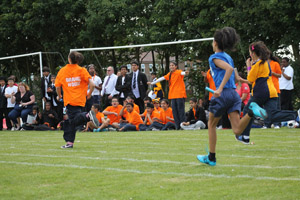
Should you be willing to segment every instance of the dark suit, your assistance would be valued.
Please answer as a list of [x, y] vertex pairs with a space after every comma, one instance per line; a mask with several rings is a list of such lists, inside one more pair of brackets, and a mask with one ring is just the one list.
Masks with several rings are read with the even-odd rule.
[[[63, 106], [64, 108], [63, 102], [58, 101], [57, 98], [58, 95], [57, 94], [55, 85], [52, 85], [52, 83], [49, 83], [49, 87], [54, 91], [46, 93], [49, 94], [47, 95], [51, 98], [50, 102], [51, 100], [52, 109], [56, 112], [58, 116], [58, 120], [59, 122], [62, 121], [63, 117]], [[54, 100], [56, 104], [56, 105], [55, 107], [53, 101]], [[63, 90], [62, 93], [63, 95]]]
[[[42, 98], [46, 97], [46, 92], [47, 92], [45, 88], [45, 78], [44, 75], [41, 79], [41, 84]], [[51, 74], [49, 74], [48, 78], [46, 80], [48, 84], [48, 87], [50, 87], [51, 83]], [[47, 101], [50, 101], [50, 99], [47, 99]]]
[[122, 84], [122, 80], [123, 76], [119, 76], [116, 83], [116, 87], [115, 87], [118, 92], [120, 92], [120, 95], [121, 95], [122, 92], [124, 95], [123, 99], [122, 97], [121, 99], [121, 96], [120, 96], [119, 101], [122, 106], [123, 104], [123, 102], [126, 98], [131, 92], [131, 81], [132, 81], [130, 76], [127, 73], [125, 76], [124, 84]]
[[7, 128], [10, 130], [12, 127], [11, 122], [10, 124], [10, 119], [8, 117], [7, 99], [5, 96], [5, 90], [7, 86], [5, 84], [3, 91], [2, 90], [2, 86], [0, 86], [0, 130], [4, 129], [3, 128], [3, 120], [4, 116], [5, 116]]
[[[144, 111], [144, 104], [143, 100], [146, 96], [146, 93], [148, 89], [147, 78], [145, 74], [139, 70], [139, 72], [137, 76], [137, 81], [140, 97], [135, 99], [135, 103], [139, 106], [140, 110], [140, 113], [143, 113]], [[133, 72], [131, 72], [130, 75], [132, 81], [131, 82], [131, 88], [133, 88], [133, 82], [132, 84], [133, 78]]]

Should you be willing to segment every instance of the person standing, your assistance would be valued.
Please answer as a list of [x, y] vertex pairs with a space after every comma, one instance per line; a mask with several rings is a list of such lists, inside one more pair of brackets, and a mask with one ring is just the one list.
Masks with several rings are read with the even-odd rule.
[[51, 77], [50, 70], [47, 66], [43, 67], [43, 77], [41, 79], [41, 86], [42, 96], [42, 100], [45, 102], [51, 102], [51, 98], [48, 94], [47, 92], [49, 87], [50, 87], [51, 81]]
[[95, 84], [95, 88], [92, 94], [91, 101], [91, 105], [89, 107], [88, 111], [89, 111], [92, 105], [95, 104], [100, 104], [100, 92], [102, 88], [102, 81], [100, 77], [96, 75], [95, 66], [94, 64], [90, 64], [88, 67], [88, 70], [92, 78], [93, 83]]
[[289, 59], [286, 57], [285, 56], [282, 60], [281, 67], [282, 75], [279, 79], [279, 86], [281, 93], [280, 99], [281, 101], [281, 109], [284, 110], [293, 110], [292, 99], [292, 95], [294, 87], [293, 82], [294, 71], [292, 67], [289, 64]]
[[[11, 126], [10, 121], [8, 117], [7, 100], [6, 96], [5, 95], [5, 91], [7, 87], [6, 85], [5, 78], [6, 77], [0, 77], [0, 130], [4, 129], [3, 128], [3, 121], [4, 115], [6, 120], [7, 129], [11, 129]], [[9, 126], [10, 123], [10, 128]]]
[[131, 80], [129, 75], [127, 74], [128, 70], [126, 65], [122, 65], [120, 68], [121, 75], [118, 78], [116, 84], [116, 89], [119, 93], [119, 102], [122, 106], [124, 101], [131, 92]]
[[[8, 85], [5, 90], [5, 96], [7, 99], [7, 114], [14, 109], [15, 103], [12, 103], [12, 96], [18, 92], [18, 86], [15, 85], [14, 79], [13, 77], [9, 77], [7, 80]], [[10, 119], [8, 118], [9, 120], [6, 119], [7, 129], [7, 130], [11, 130], [12, 128], [12, 123]]]
[[[160, 82], [157, 83], [152, 86], [152, 89], [155, 95], [155, 98], [158, 98], [163, 99], [164, 97], [164, 93]], [[151, 73], [152, 82], [156, 81], [157, 80], [156, 73], [154, 72]]]
[[113, 96], [117, 94], [118, 94], [118, 92], [115, 87], [116, 85], [117, 80], [118, 76], [114, 74], [114, 68], [110, 66], [107, 69], [107, 75], [104, 79], [103, 86], [101, 91], [101, 95], [103, 99], [103, 111], [106, 107], [111, 106], [111, 101]]
[[[99, 123], [93, 110], [88, 113], [82, 113], [82, 109], [83, 109], [86, 103], [86, 99], [91, 98], [92, 93], [94, 89], [94, 84], [90, 75], [86, 69], [79, 66], [82, 62], [84, 58], [82, 54], [74, 51], [69, 54], [68, 58], [69, 64], [60, 69], [57, 75], [55, 82], [58, 98], [60, 100], [62, 99], [61, 86], [64, 93], [63, 99], [65, 107], [66, 105], [68, 119], [64, 123], [64, 133], [63, 137], [67, 144], [60, 148], [73, 148], [74, 140], [75, 142], [76, 131], [75, 127], [79, 125], [84, 124], [89, 121], [93, 121], [93, 123], [98, 127]], [[87, 93], [88, 87], [89, 85], [89, 93]]]
[[133, 71], [130, 75], [130, 76], [132, 80], [131, 85], [132, 93], [134, 94], [135, 98], [135, 103], [139, 106], [140, 110], [140, 113], [143, 113], [145, 109], [143, 100], [146, 96], [146, 92], [148, 88], [147, 79], [146, 75], [143, 72], [139, 71], [139, 63], [136, 61], [134, 61], [130, 63]]
[[165, 80], [169, 81], [169, 93], [168, 98], [172, 100], [172, 108], [173, 114], [175, 121], [176, 129], [179, 130], [180, 128], [180, 124], [185, 121], [185, 98], [187, 97], [186, 92], [184, 80], [184, 76], [188, 74], [188, 71], [184, 72], [183, 71], [178, 69], [178, 66], [176, 62], [172, 61], [170, 63], [170, 72], [166, 75], [160, 78], [153, 82], [149, 82], [147, 83], [153, 85], [161, 81]]

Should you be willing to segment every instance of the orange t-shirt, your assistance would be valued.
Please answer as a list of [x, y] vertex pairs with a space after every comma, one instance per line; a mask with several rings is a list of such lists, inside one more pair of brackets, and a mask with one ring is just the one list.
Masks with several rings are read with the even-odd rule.
[[113, 114], [106, 115], [108, 116], [106, 117], [110, 119], [110, 126], [112, 123], [116, 123], [114, 122], [118, 123], [120, 122], [121, 116], [119, 114], [123, 106], [121, 105], [116, 106], [118, 107], [109, 106], [103, 111], [114, 112], [118, 114], [118, 116], [116, 116]]
[[168, 81], [169, 81], [169, 93], [168, 98], [171, 99], [181, 98], [185, 98], [187, 97], [186, 92], [184, 81], [184, 75], [181, 75], [182, 70], [175, 70], [173, 73], [172, 71], [171, 80], [169, 80], [170, 76], [171, 71], [166, 75], [163, 77]]
[[79, 106], [84, 107], [86, 102], [87, 91], [88, 89], [89, 79], [91, 79], [90, 75], [85, 68], [83, 68], [76, 64], [67, 64], [65, 67], [61, 68], [57, 75], [55, 83], [55, 87], [62, 87], [64, 94], [63, 93], [64, 106], [70, 105], [75, 106]]
[[159, 113], [163, 110], [161, 107], [159, 107], [157, 108], [154, 109]]
[[[210, 89], [215, 90], [216, 90], [216, 88], [212, 75], [211, 77], [210, 68], [207, 72], [207, 76], [206, 76], [209, 86]], [[209, 99], [210, 101], [213, 95], [213, 93], [209, 92]]]
[[103, 117], [104, 119], [104, 114], [100, 112], [99, 111], [96, 115], [97, 120], [98, 118], [99, 123], [103, 123], [102, 120]]
[[159, 118], [162, 122], [162, 124], [165, 124], [169, 122], [174, 122], [172, 121], [171, 121], [165, 117], [169, 117], [173, 119], [174, 119], [172, 111], [172, 108], [168, 108], [167, 110], [162, 109], [162, 111], [160, 113], [160, 118]]
[[137, 113], [134, 109], [131, 113], [127, 112], [126, 119], [128, 122], [129, 123], [136, 126], [136, 129], [139, 130], [139, 127], [137, 127], [141, 124], [143, 124], [143, 122], [140, 116], [139, 117], [139, 113]]
[[[134, 110], [138, 113], [140, 113], [139, 105], [138, 107], [136, 104], [132, 104], [134, 105]], [[124, 108], [123, 113], [123, 117], [127, 118], [126, 117], [126, 116], [128, 112], [127, 113], [127, 108]]]
[[[280, 69], [280, 65], [279, 63], [272, 60], [271, 59], [270, 65], [272, 72], [279, 74], [282, 74], [281, 67]], [[279, 92], [280, 94], [279, 83], [279, 78], [273, 75], [272, 76], [272, 80], [275, 88], [278, 94]]]
[[[155, 110], [153, 110], [152, 115], [151, 113], [150, 117], [153, 121], [153, 117], [154, 118], [160, 119], [160, 113]], [[147, 117], [147, 123], [145, 124], [150, 125], [151, 125], [149, 120]]]

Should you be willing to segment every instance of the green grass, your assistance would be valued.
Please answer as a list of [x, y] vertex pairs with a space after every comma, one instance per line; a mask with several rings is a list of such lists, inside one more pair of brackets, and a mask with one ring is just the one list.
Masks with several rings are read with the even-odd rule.
[[62, 132], [0, 132], [0, 199], [177, 199], [296, 199], [300, 199], [300, 138], [299, 129], [291, 129], [283, 128], [279, 130], [267, 129], [269, 130], [252, 129], [251, 141], [255, 143], [254, 145], [245, 145], [236, 141], [230, 129], [218, 131], [217, 158], [217, 166], [212, 167], [201, 164], [196, 160], [196, 154], [206, 154], [204, 149], [208, 142], [207, 130], [195, 131], [141, 132], [134, 132], [120, 133], [116, 132], [94, 133], [78, 133], [75, 144], [74, 149], [59, 149], [63, 145]]

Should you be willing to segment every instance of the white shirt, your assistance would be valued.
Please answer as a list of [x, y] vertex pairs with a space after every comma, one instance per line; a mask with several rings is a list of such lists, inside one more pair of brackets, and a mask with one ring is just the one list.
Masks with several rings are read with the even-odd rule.
[[289, 80], [288, 80], [282, 75], [279, 79], [279, 86], [280, 90], [293, 90], [294, 88], [293, 81], [294, 71], [293, 69], [290, 65], [285, 68], [284, 73], [288, 76], [292, 78]]
[[[132, 91], [134, 95], [136, 98], [140, 98], [140, 96], [138, 84], [138, 76], [139, 70], [135, 71], [137, 72], [133, 72], [132, 82], [131, 87], [132, 87]], [[134, 82], [134, 75], [136, 78], [135, 82], [136, 80], [135, 86], [137, 87], [133, 88]]]
[[[123, 76], [122, 79], [122, 85], [124, 85], [125, 80], [125, 76]], [[120, 95], [120, 98], [124, 98], [124, 94], [123, 91]]]
[[[102, 85], [102, 81], [100, 77], [96, 75], [94, 75], [93, 77], [92, 75], [92, 80], [95, 85], [95, 86], [99, 86], [101, 83]], [[92, 93], [92, 96], [96, 95], [100, 95], [100, 91], [96, 88], [95, 87]], [[88, 91], [89, 93], [89, 90]]]
[[[9, 94], [9, 95], [13, 93], [13, 92], [16, 93], [17, 93], [18, 89], [18, 87], [14, 85], [11, 87], [8, 86], [5, 90], [5, 94]], [[12, 108], [15, 106], [15, 102], [13, 105], [11, 102], [11, 98], [7, 98], [7, 108]]]
[[[113, 96], [117, 94], [118, 94], [120, 93], [116, 90], [115, 89], [116, 84], [118, 76], [114, 74], [110, 75], [110, 80], [108, 75], [104, 79], [103, 86], [102, 84], [101, 96], [104, 96], [104, 92], [105, 90], [105, 94], [109, 94]], [[108, 85], [107, 83], [108, 80]]]
[[49, 100], [51, 99], [48, 95], [47, 91], [48, 87], [48, 81], [50, 77], [50, 73], [47, 77], [44, 77], [45, 85], [45, 98]]

